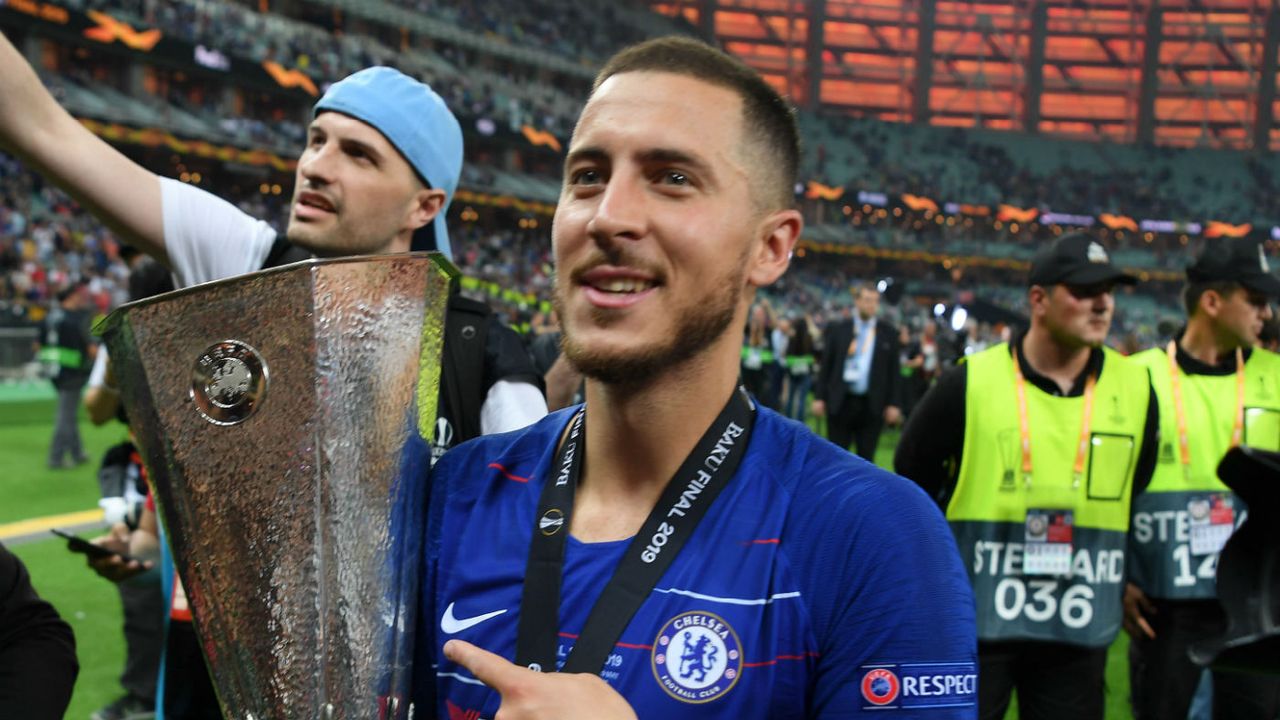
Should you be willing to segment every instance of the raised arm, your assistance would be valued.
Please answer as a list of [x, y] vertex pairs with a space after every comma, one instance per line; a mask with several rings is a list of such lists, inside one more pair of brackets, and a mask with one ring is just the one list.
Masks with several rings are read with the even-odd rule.
[[157, 176], [131, 160], [89, 131], [59, 105], [44, 87], [31, 67], [7, 38], [0, 33], [0, 148], [16, 157], [28, 167], [40, 173], [75, 199], [121, 237], [167, 265], [168, 259], [165, 249], [160, 184]]

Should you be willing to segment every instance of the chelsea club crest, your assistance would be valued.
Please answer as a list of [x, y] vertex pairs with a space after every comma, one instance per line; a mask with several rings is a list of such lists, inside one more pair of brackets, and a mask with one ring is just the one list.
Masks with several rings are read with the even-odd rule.
[[743, 664], [741, 643], [735, 631], [723, 618], [709, 612], [691, 611], [677, 616], [666, 623], [653, 644], [652, 663], [655, 678], [668, 694], [680, 701], [697, 704], [709, 702], [722, 696], [732, 689], [740, 677]]

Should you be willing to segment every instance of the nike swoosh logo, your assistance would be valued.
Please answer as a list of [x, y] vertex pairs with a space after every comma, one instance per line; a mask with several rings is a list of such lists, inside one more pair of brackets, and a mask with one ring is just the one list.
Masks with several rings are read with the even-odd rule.
[[488, 620], [503, 614], [507, 611], [505, 608], [469, 618], [459, 619], [454, 616], [454, 609], [455, 603], [450, 603], [441, 619], [440, 626], [442, 631], [447, 634], [452, 634], [460, 632], [480, 624]]

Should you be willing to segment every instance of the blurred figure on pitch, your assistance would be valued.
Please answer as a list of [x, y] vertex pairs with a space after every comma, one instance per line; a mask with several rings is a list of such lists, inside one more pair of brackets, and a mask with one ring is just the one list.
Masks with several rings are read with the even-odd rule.
[[1145, 368], [1104, 346], [1114, 310], [1114, 285], [1137, 281], [1113, 265], [1105, 249], [1086, 234], [1064, 235], [1034, 257], [1027, 282], [1031, 327], [1011, 341], [977, 353], [943, 375], [918, 404], [901, 437], [895, 456], [895, 470], [916, 482], [943, 507], [968, 568], [977, 603], [979, 648], [979, 717], [989, 720], [1003, 719], [1015, 689], [1021, 717], [1103, 720], [1107, 650], [1121, 627], [1126, 538], [1132, 498], [1148, 484], [1156, 458], [1158, 404]]
[[901, 408], [904, 422], [910, 415], [912, 409], [923, 393], [920, 380], [923, 375], [924, 356], [921, 344], [913, 338], [910, 325], [903, 324], [899, 331], [899, 335], [901, 386]]
[[741, 355], [741, 372], [745, 388], [762, 403], [771, 408], [776, 405], [776, 400], [772, 405], [768, 401], [774, 397], [772, 385], [773, 376], [772, 367], [776, 362], [773, 346], [772, 332], [776, 323], [772, 308], [767, 300], [761, 300], [752, 307], [746, 328]]
[[75, 467], [88, 461], [83, 449], [78, 424], [78, 415], [82, 391], [88, 379], [94, 362], [97, 345], [91, 338], [92, 305], [87, 284], [77, 281], [58, 291], [56, 305], [44, 322], [38, 355], [45, 373], [51, 380], [57, 393], [55, 428], [48, 456], [48, 467], [55, 469]]
[[[160, 571], [150, 570], [134, 576], [114, 576], [107, 572], [100, 573], [114, 581], [121, 598], [126, 654], [120, 682], [124, 695], [93, 713], [90, 720], [142, 720], [153, 717], [161, 659], [164, 648], [166, 607]], [[149, 491], [145, 468], [130, 431], [128, 439], [109, 448], [104, 455], [98, 473], [105, 522], [111, 527], [110, 534], [94, 541], [127, 552], [131, 534], [138, 530]], [[91, 420], [99, 426], [115, 419], [128, 426], [106, 347], [99, 350], [85, 393], [84, 403]], [[174, 289], [172, 278], [167, 269], [151, 258], [130, 249], [122, 252], [129, 261], [129, 301], [137, 301]], [[102, 561], [90, 561], [91, 568], [107, 570]]]
[[785, 364], [787, 376], [787, 388], [784, 414], [801, 422], [805, 421], [809, 395], [816, 366], [817, 358], [815, 337], [817, 332], [808, 314], [797, 314], [791, 323], [791, 330], [785, 353]]
[[897, 330], [890, 323], [879, 319], [880, 293], [873, 284], [854, 287], [855, 309], [852, 317], [832, 321], [824, 330], [822, 352], [815, 385], [814, 414], [827, 417], [828, 440], [847, 450], [852, 443], [858, 455], [873, 462], [881, 431], [885, 425], [894, 426], [901, 422], [901, 379]]
[[[1190, 645], [1225, 632], [1227, 619], [1216, 597], [1215, 572], [1220, 551], [1243, 517], [1244, 505], [1217, 477], [1217, 466], [1230, 448], [1240, 445], [1271, 451], [1280, 450], [1280, 356], [1258, 346], [1262, 331], [1273, 315], [1270, 303], [1280, 297], [1280, 281], [1271, 274], [1262, 244], [1254, 240], [1225, 238], [1207, 246], [1188, 270], [1183, 296], [1187, 319], [1184, 329], [1166, 345], [1137, 354], [1133, 359], [1148, 368], [1161, 410], [1159, 460], [1147, 492], [1135, 498], [1133, 527], [1129, 536], [1130, 559], [1124, 601], [1126, 630], [1132, 638], [1129, 655], [1133, 711], [1138, 720], [1186, 717], [1202, 669], [1187, 657]], [[1214, 719], [1273, 720], [1280, 711], [1280, 678], [1218, 671], [1212, 673]]]

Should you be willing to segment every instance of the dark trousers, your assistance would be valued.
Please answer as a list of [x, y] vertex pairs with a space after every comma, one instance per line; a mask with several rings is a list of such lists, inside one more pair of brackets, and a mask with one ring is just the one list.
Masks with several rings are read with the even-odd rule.
[[1151, 598], [1156, 611], [1146, 617], [1156, 634], [1156, 638], [1136, 637], [1131, 639], [1129, 652], [1131, 697], [1135, 720], [1159, 720], [1165, 718], [1185, 719], [1203, 669], [1190, 660], [1188, 649], [1191, 644], [1219, 634], [1225, 626], [1225, 615], [1216, 600], [1171, 601]]
[[165, 703], [165, 716], [170, 720], [223, 720], [214, 689], [191, 622], [171, 621], [169, 627], [169, 634], [166, 660]]
[[[1192, 644], [1220, 635], [1226, 628], [1226, 617], [1217, 600], [1165, 600], [1152, 598], [1156, 612], [1147, 618], [1156, 635], [1155, 639], [1143, 637], [1131, 639], [1129, 655], [1132, 702], [1135, 720], [1163, 720], [1167, 718], [1185, 719], [1203, 669], [1190, 660], [1188, 650]], [[1213, 676], [1214, 720], [1273, 720], [1280, 711], [1280, 678], [1214, 671]]]
[[872, 407], [866, 395], [855, 395], [847, 392], [838, 413], [828, 414], [828, 440], [843, 448], [849, 448], [853, 443], [857, 455], [873, 462], [880, 434], [883, 427], [883, 413]]
[[1104, 716], [1104, 694], [1107, 647], [1089, 648], [1057, 643], [1022, 641], [979, 642], [979, 717], [983, 720], [1001, 720], [1007, 711], [1013, 690], [1017, 691], [1019, 717], [1023, 720], [1102, 720]]
[[73, 462], [81, 462], [85, 456], [81, 443], [77, 415], [79, 407], [82, 387], [78, 385], [67, 387], [57, 387], [57, 400], [54, 432], [48, 457], [49, 466], [59, 466], [65, 457]]
[[144, 700], [154, 700], [161, 656], [164, 640], [164, 617], [166, 609], [158, 571], [152, 571], [116, 585], [122, 601], [124, 620], [123, 628], [127, 649], [124, 668], [120, 678], [121, 684], [125, 691]]

